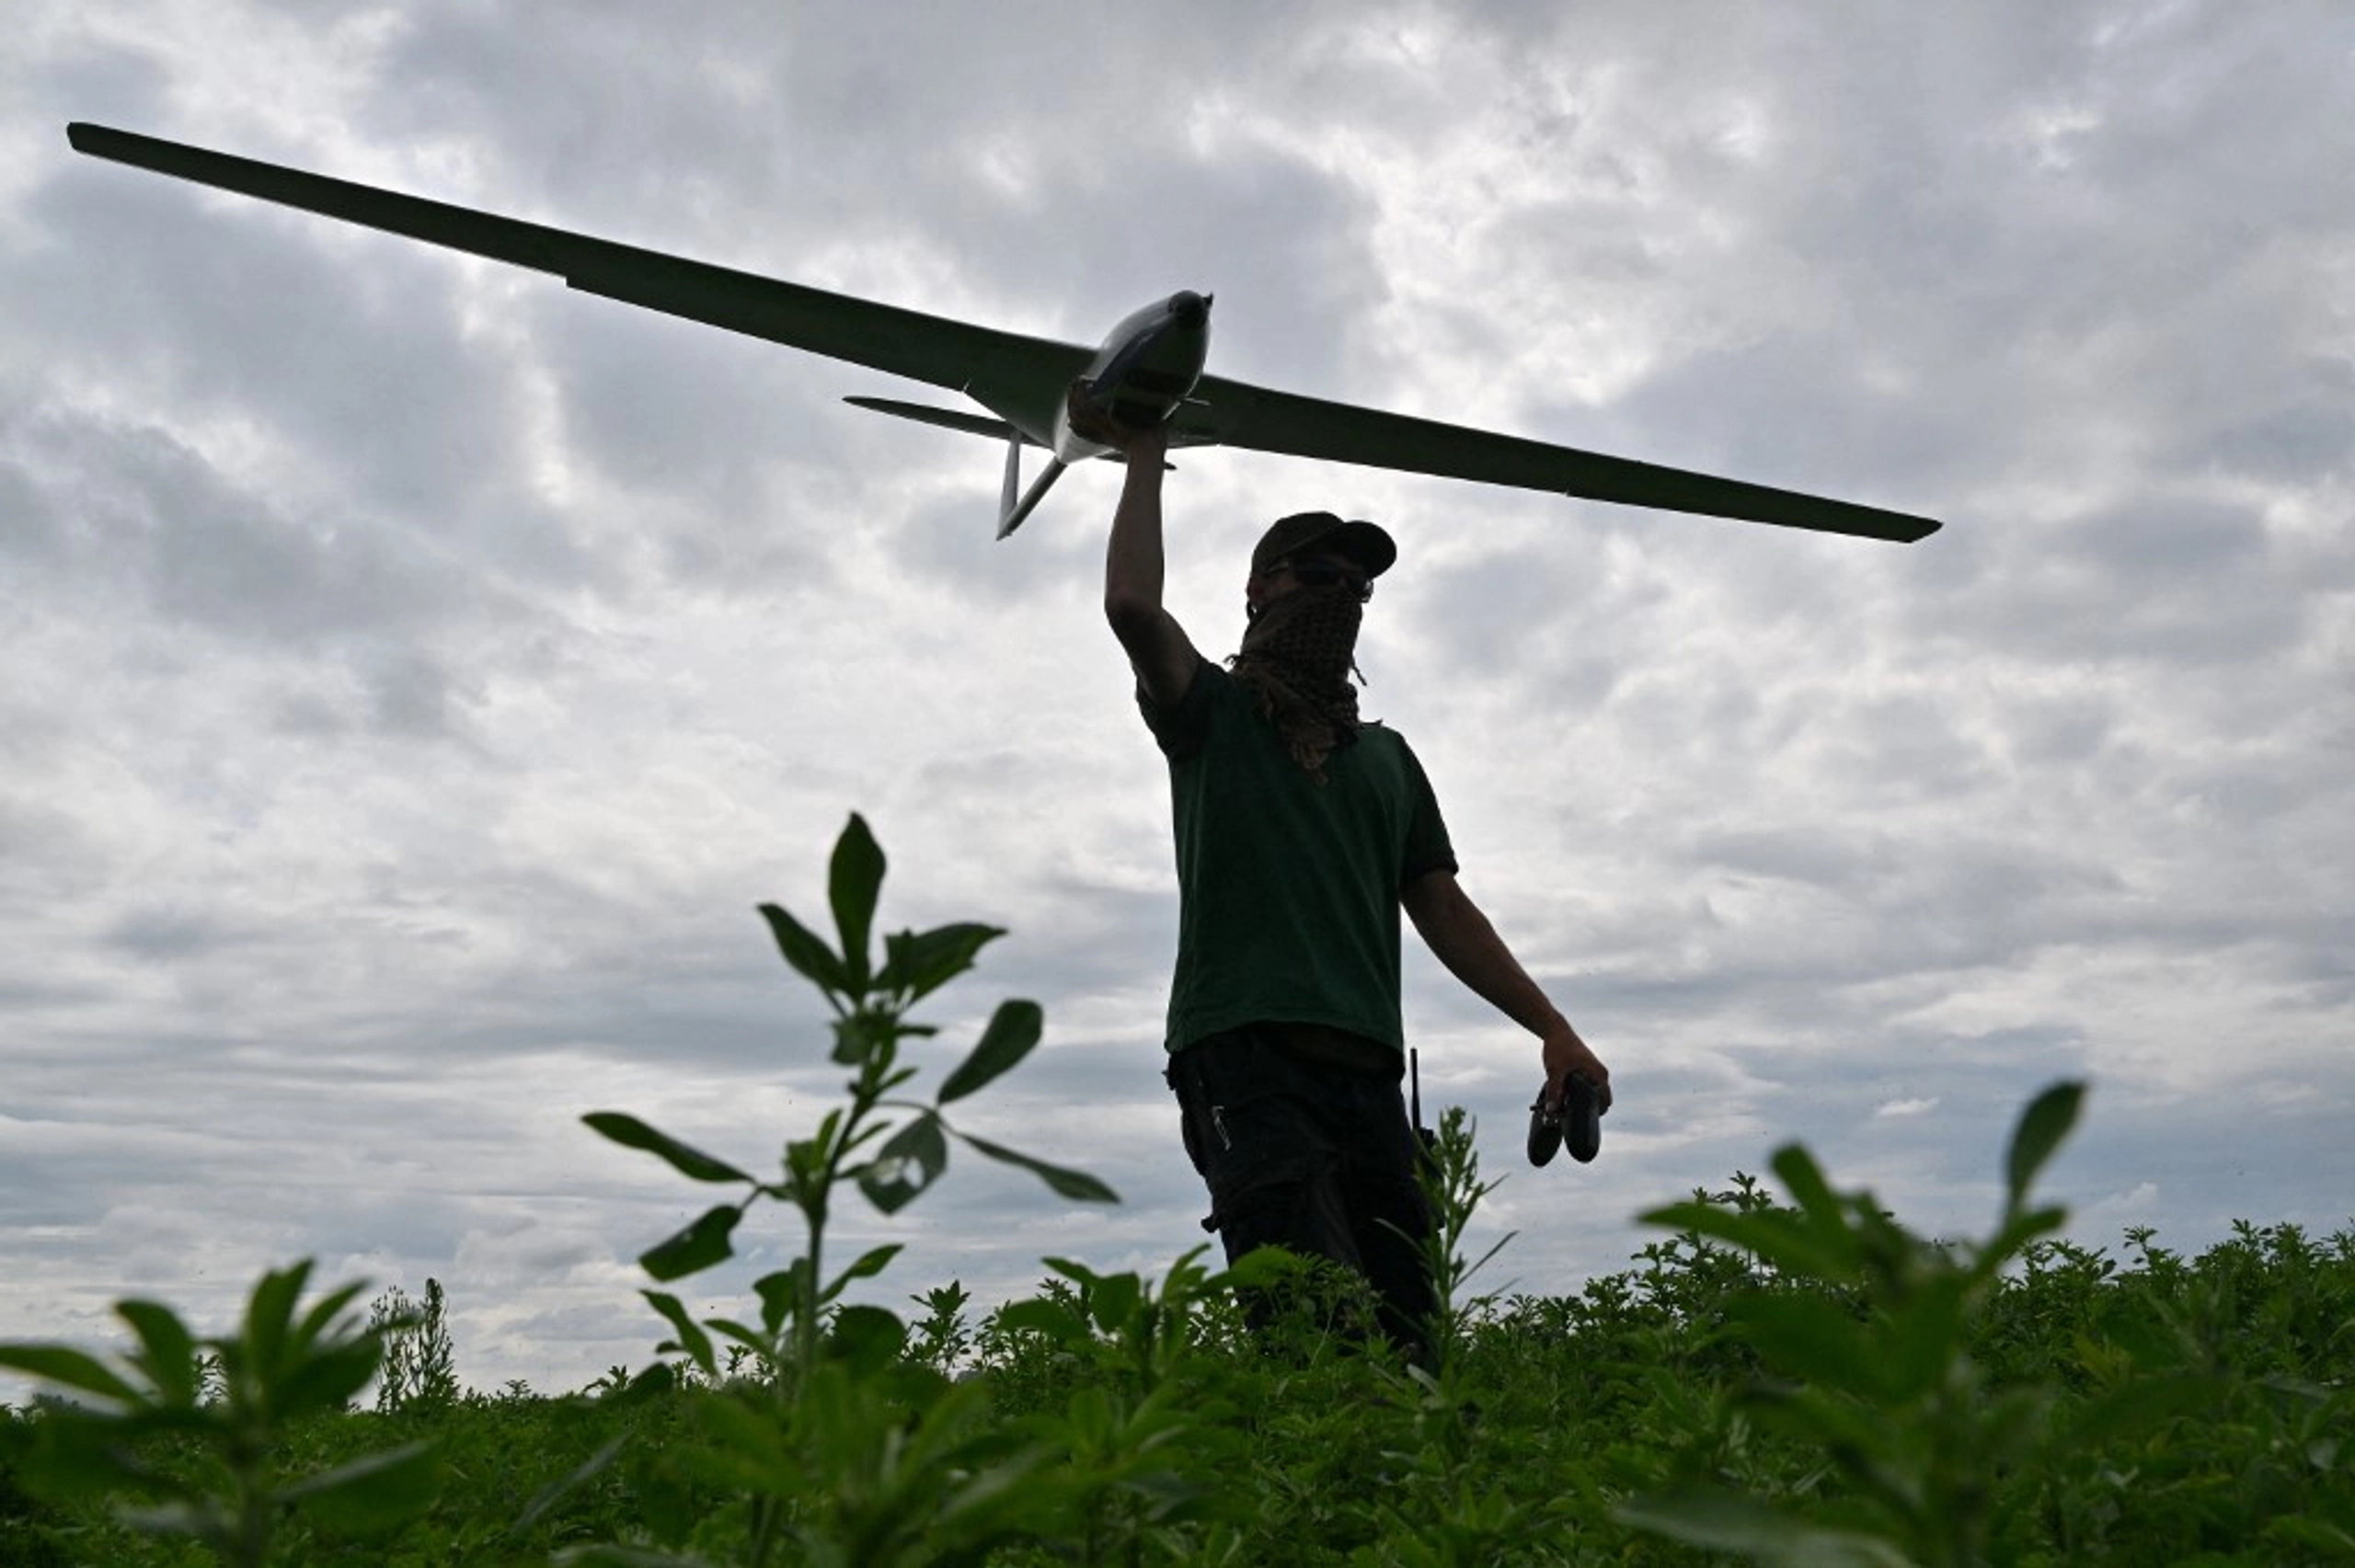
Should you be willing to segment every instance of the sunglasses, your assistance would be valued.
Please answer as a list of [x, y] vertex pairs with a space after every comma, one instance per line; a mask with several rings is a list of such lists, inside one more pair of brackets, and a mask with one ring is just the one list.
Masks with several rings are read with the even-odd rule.
[[1361, 603], [1371, 601], [1373, 583], [1361, 571], [1352, 567], [1325, 557], [1314, 557], [1302, 560], [1287, 560], [1278, 563], [1274, 569], [1287, 572], [1304, 587], [1320, 588], [1337, 583], [1345, 584], [1355, 593]]

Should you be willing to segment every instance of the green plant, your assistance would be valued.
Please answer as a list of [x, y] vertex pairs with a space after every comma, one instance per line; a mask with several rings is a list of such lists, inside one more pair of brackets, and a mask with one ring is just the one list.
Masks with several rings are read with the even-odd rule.
[[1223, 1420], [1233, 1411], [1204, 1346], [1224, 1333], [1219, 1310], [1239, 1281], [1264, 1282], [1281, 1265], [1276, 1253], [1258, 1254], [1227, 1272], [1212, 1274], [1198, 1262], [1205, 1249], [1196, 1247], [1171, 1265], [1157, 1289], [1138, 1273], [1099, 1274], [1066, 1258], [1046, 1259], [1055, 1276], [1040, 1296], [1002, 1307], [992, 1326], [999, 1348], [1026, 1339], [1061, 1362], [1065, 1375], [1060, 1402], [1042, 1402], [1019, 1423], [1045, 1458], [1028, 1494], [1063, 1561], [1086, 1564], [1142, 1562], [1150, 1546], [1168, 1556], [1200, 1527], [1235, 1516], [1237, 1504], [1209, 1479], [1238, 1452], [1237, 1437]]
[[963, 1313], [973, 1299], [959, 1281], [952, 1280], [947, 1285], [908, 1299], [927, 1310], [914, 1326], [914, 1340], [909, 1351], [913, 1358], [942, 1374], [954, 1376], [974, 1345], [974, 1335]]
[[[69, 1346], [0, 1344], [0, 1366], [40, 1378], [72, 1396], [46, 1402], [33, 1444], [18, 1461], [29, 1490], [65, 1499], [107, 1496], [121, 1519], [144, 1532], [194, 1538], [226, 1563], [253, 1568], [268, 1562], [281, 1520], [290, 1513], [327, 1533], [367, 1532], [395, 1524], [427, 1506], [440, 1481], [428, 1444], [409, 1442], [305, 1474], [286, 1474], [281, 1459], [291, 1431], [308, 1419], [343, 1412], [379, 1368], [382, 1328], [362, 1328], [347, 1310], [362, 1287], [350, 1284], [301, 1308], [311, 1265], [308, 1260], [260, 1278], [236, 1333], [199, 1341], [173, 1310], [155, 1301], [125, 1299], [114, 1308], [140, 1342], [116, 1367]], [[219, 1381], [214, 1385], [201, 1368], [209, 1356]]]
[[2007, 1152], [2005, 1206], [1993, 1236], [1973, 1248], [1922, 1241], [1887, 1214], [1869, 1192], [1836, 1193], [1804, 1147], [1786, 1146], [1771, 1162], [1795, 1206], [1731, 1208], [1701, 1200], [1648, 1213], [1646, 1221], [1716, 1239], [1749, 1253], [1773, 1272], [1764, 1287], [1741, 1292], [1727, 1303], [1728, 1327], [1756, 1351], [1769, 1376], [1743, 1391], [1740, 1410], [1809, 1446], [1846, 1489], [1820, 1506], [1788, 1495], [1777, 1505], [1700, 1484], [1627, 1504], [1620, 1517], [1671, 1538], [1784, 1562], [1965, 1565], [1983, 1561], [2004, 1477], [2043, 1442], [2057, 1391], [2045, 1383], [1991, 1384], [1970, 1352], [1975, 1321], [2003, 1283], [2003, 1271], [2066, 1220], [2063, 1208], [2028, 1207], [2028, 1187], [2077, 1119], [2084, 1086], [2066, 1082], [2045, 1091], [2023, 1112]]
[[1514, 1239], [1510, 1232], [1491, 1244], [1477, 1259], [1466, 1259], [1464, 1242], [1480, 1205], [1500, 1182], [1481, 1180], [1473, 1122], [1460, 1105], [1443, 1109], [1436, 1133], [1426, 1142], [1427, 1157], [1417, 1172], [1432, 1216], [1431, 1228], [1419, 1242], [1433, 1286], [1435, 1303], [1430, 1332], [1435, 1371], [1442, 1375], [1457, 1360], [1465, 1323], [1488, 1303], [1462, 1299], [1465, 1285]]
[[447, 1322], [445, 1295], [439, 1281], [429, 1277], [423, 1302], [414, 1301], [396, 1287], [389, 1288], [369, 1305], [370, 1328], [384, 1347], [375, 1405], [380, 1413], [446, 1407], [460, 1392], [454, 1368], [454, 1351]]
[[[385, 1446], [387, 1428], [432, 1442], [443, 1481], [431, 1507], [390, 1533], [338, 1540], [287, 1515], [271, 1540], [274, 1561], [314, 1568], [510, 1568], [596, 1542], [605, 1562], [743, 1562], [752, 1489], [768, 1487], [809, 1535], [780, 1543], [780, 1560], [961, 1561], [1023, 1568], [1103, 1562], [1340, 1565], [1431, 1562], [1680, 1567], [1730, 1559], [1614, 1519], [1613, 1505], [1695, 1479], [1735, 1490], [1808, 1528], [1857, 1529], [1870, 1505], [1820, 1443], [1755, 1402], [1758, 1379], [1789, 1378], [1745, 1340], [1734, 1303], [1753, 1291], [1820, 1292], [1812, 1280], [1684, 1231], [1648, 1244], [1627, 1267], [1561, 1296], [1515, 1295], [1467, 1318], [1452, 1374], [1464, 1398], [1450, 1410], [1386, 1358], [1321, 1336], [1292, 1345], [1249, 1330], [1223, 1275], [1163, 1281], [1071, 1267], [1036, 1291], [1059, 1315], [1026, 1329], [1028, 1310], [978, 1313], [951, 1423], [934, 1409], [951, 1391], [921, 1359], [925, 1330], [869, 1360], [830, 1335], [819, 1376], [862, 1385], [826, 1393], [837, 1410], [777, 1438], [778, 1474], [746, 1482], [709, 1473], [726, 1419], [777, 1434], [772, 1388], [750, 1356], [733, 1389], [614, 1368], [580, 1395], [468, 1391], [446, 1408], [323, 1410], [292, 1424], [274, 1456], [281, 1478], [322, 1473]], [[1983, 1559], [2021, 1568], [2189, 1562], [2257, 1568], [2355, 1560], [2355, 1234], [2312, 1239], [2284, 1225], [2253, 1225], [2206, 1249], [2163, 1250], [2138, 1230], [2117, 1260], [2047, 1238], [2027, 1248], [1972, 1314], [1964, 1349], [1990, 1391], [2042, 1384], [2051, 1397], [2040, 1437], [1995, 1476]], [[58, 1402], [45, 1395], [37, 1408], [0, 1413], [0, 1568], [184, 1568], [213, 1555], [184, 1536], [142, 1536], [118, 1523], [103, 1493], [29, 1494], [22, 1460], [44, 1442]], [[129, 1445], [146, 1462], [193, 1479], [201, 1455], [182, 1435], [161, 1432]], [[994, 1484], [942, 1525], [939, 1491], [982, 1476]], [[874, 1499], [871, 1534], [852, 1534], [841, 1488]], [[844, 1430], [861, 1438], [827, 1467], [802, 1445]], [[1871, 1304], [1847, 1291], [1836, 1297], [1860, 1317]], [[1752, 1183], [1750, 1209], [1776, 1206]], [[724, 1388], [740, 1409], [715, 1413]]]
[[[1044, 1020], [1035, 1001], [1009, 1001], [999, 1005], [971, 1052], [940, 1082], [930, 1104], [890, 1097], [919, 1070], [901, 1062], [902, 1046], [938, 1032], [908, 1020], [913, 1005], [971, 967], [981, 948], [1005, 933], [999, 928], [965, 922], [885, 938], [883, 963], [874, 964], [871, 937], [886, 861], [863, 818], [853, 815], [830, 861], [829, 897], [840, 943], [839, 951], [775, 904], [760, 907], [784, 959], [819, 990], [834, 1013], [833, 1061], [854, 1070], [847, 1105], [828, 1112], [814, 1136], [787, 1142], [779, 1181], [765, 1181], [692, 1148], [623, 1112], [592, 1112], [583, 1122], [612, 1141], [655, 1154], [695, 1182], [746, 1185], [743, 1199], [713, 1207], [638, 1260], [650, 1276], [668, 1283], [733, 1256], [732, 1233], [750, 1207], [763, 1197], [788, 1203], [803, 1217], [806, 1252], [787, 1268], [754, 1283], [763, 1309], [758, 1331], [729, 1320], [695, 1325], [675, 1298], [658, 1291], [644, 1294], [680, 1334], [666, 1349], [684, 1353], [707, 1375], [715, 1373], [711, 1334], [737, 1343], [775, 1368], [814, 1363], [825, 1311], [853, 1282], [879, 1274], [901, 1249], [895, 1244], [869, 1250], [830, 1281], [824, 1275], [824, 1239], [836, 1191], [849, 1183], [887, 1216], [908, 1205], [945, 1173], [951, 1135], [988, 1158], [1032, 1171], [1060, 1196], [1080, 1201], [1116, 1202], [1118, 1196], [1097, 1180], [955, 1129], [943, 1107], [973, 1093], [1020, 1062], [1039, 1042]], [[895, 1127], [877, 1115], [896, 1109], [916, 1114]]]
[[[903, 1049], [937, 1033], [910, 1018], [913, 1006], [967, 970], [1001, 929], [968, 922], [886, 937], [879, 965], [873, 952], [874, 920], [887, 863], [863, 818], [853, 815], [830, 856], [828, 895], [838, 943], [831, 944], [777, 905], [761, 906], [782, 957], [822, 994], [833, 1014], [832, 1060], [850, 1070], [847, 1104], [827, 1112], [813, 1135], [786, 1143], [777, 1179], [764, 1181], [619, 1112], [592, 1112], [583, 1121], [607, 1139], [654, 1154], [695, 1182], [744, 1185], [743, 1197], [714, 1207], [639, 1259], [649, 1275], [667, 1284], [731, 1257], [733, 1231], [753, 1204], [764, 1198], [788, 1204], [802, 1217], [805, 1250], [789, 1266], [755, 1280], [756, 1319], [695, 1319], [667, 1291], [642, 1293], [674, 1332], [658, 1352], [683, 1355], [706, 1382], [722, 1383], [718, 1345], [745, 1351], [764, 1374], [757, 1385], [726, 1382], [703, 1399], [704, 1441], [677, 1457], [684, 1476], [739, 1496], [746, 1562], [772, 1562], [789, 1540], [803, 1558], [866, 1563], [967, 1559], [1015, 1528], [1014, 1484], [1039, 1463], [1039, 1452], [988, 1428], [985, 1395], [908, 1357], [906, 1327], [887, 1309], [840, 1303], [850, 1285], [881, 1273], [900, 1247], [874, 1247], [829, 1277], [824, 1247], [838, 1191], [850, 1185], [883, 1214], [897, 1213], [944, 1174], [952, 1137], [985, 1157], [1030, 1171], [1064, 1198], [1117, 1202], [1104, 1184], [955, 1128], [945, 1111], [1018, 1064], [1039, 1042], [1043, 1020], [1035, 1002], [1010, 1000], [997, 1007], [974, 1047], [939, 1082], [929, 1103], [897, 1097], [919, 1070], [903, 1062]], [[663, 1560], [613, 1546], [580, 1551], [579, 1561], [639, 1563]]]

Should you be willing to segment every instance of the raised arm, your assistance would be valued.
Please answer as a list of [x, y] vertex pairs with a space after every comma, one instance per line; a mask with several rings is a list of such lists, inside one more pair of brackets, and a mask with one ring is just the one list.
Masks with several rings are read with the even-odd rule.
[[1108, 427], [1099, 434], [1092, 430], [1082, 432], [1120, 447], [1126, 461], [1126, 475], [1112, 524], [1107, 555], [1104, 606], [1107, 619], [1128, 656], [1142, 692], [1156, 704], [1171, 704], [1186, 694], [1200, 659], [1189, 638], [1163, 605], [1165, 567], [1162, 512], [1162, 488], [1167, 441], [1166, 428]]
[[1441, 870], [1416, 878], [1402, 891], [1401, 901], [1422, 939], [1448, 970], [1478, 995], [1540, 1038], [1547, 1102], [1559, 1104], [1568, 1076], [1575, 1074], [1596, 1087], [1601, 1105], [1607, 1108], [1611, 1099], [1608, 1070], [1510, 952], [1482, 910], [1469, 898], [1453, 874]]

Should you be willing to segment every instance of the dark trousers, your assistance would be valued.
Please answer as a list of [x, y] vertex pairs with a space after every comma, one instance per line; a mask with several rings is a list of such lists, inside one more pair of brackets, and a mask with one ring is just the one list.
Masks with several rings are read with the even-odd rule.
[[[1338, 1263], [1362, 1276], [1373, 1289], [1382, 1331], [1414, 1359], [1428, 1363], [1434, 1291], [1420, 1245], [1432, 1229], [1431, 1215], [1415, 1175], [1421, 1147], [1406, 1112], [1395, 1055], [1377, 1042], [1355, 1041], [1363, 1050], [1337, 1049], [1330, 1032], [1296, 1031], [1286, 1025], [1260, 1025], [1209, 1036], [1171, 1056], [1166, 1076], [1178, 1097], [1187, 1152], [1208, 1185], [1213, 1207], [1206, 1226], [1218, 1231], [1230, 1263], [1266, 1244]], [[1264, 1322], [1269, 1303], [1252, 1303], [1254, 1322]]]

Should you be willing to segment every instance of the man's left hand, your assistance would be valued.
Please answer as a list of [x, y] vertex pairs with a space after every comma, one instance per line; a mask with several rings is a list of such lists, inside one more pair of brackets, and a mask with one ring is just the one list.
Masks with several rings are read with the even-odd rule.
[[1612, 1103], [1609, 1070], [1576, 1033], [1566, 1026], [1563, 1030], [1545, 1036], [1543, 1041], [1543, 1059], [1546, 1078], [1545, 1101], [1549, 1106], [1558, 1108], [1564, 1101], [1568, 1079], [1574, 1075], [1594, 1088], [1600, 1110], [1607, 1111]]

